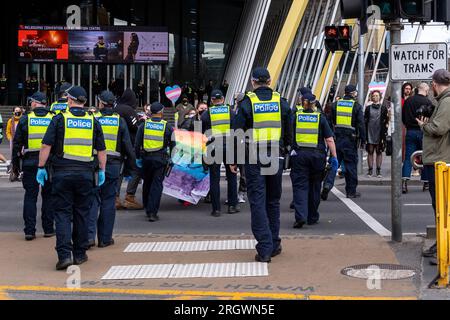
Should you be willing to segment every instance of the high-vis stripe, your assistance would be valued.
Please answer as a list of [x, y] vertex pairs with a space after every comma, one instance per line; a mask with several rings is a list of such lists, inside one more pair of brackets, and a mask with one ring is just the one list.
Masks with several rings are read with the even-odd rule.
[[70, 112], [62, 113], [64, 118], [64, 144], [63, 151], [64, 153], [63, 158], [65, 159], [74, 160], [82, 162], [89, 162], [93, 161], [93, 147], [94, 125], [94, 116], [87, 114], [81, 117], [77, 117]]
[[164, 147], [164, 138], [167, 122], [163, 120], [159, 122], [149, 119], [145, 122], [144, 133], [144, 140], [143, 147], [146, 152], [153, 152], [162, 150]]
[[253, 120], [253, 141], [258, 143], [272, 141], [279, 141], [281, 138], [281, 97], [279, 93], [273, 92], [271, 100], [267, 101], [261, 101], [255, 93], [248, 93], [248, 97], [250, 98], [252, 104]]
[[28, 116], [28, 148], [24, 151], [25, 153], [30, 152], [35, 152], [39, 151], [42, 145], [42, 141], [49, 125], [52, 120], [53, 116], [51, 113], [48, 113], [44, 116], [38, 116], [32, 111]]

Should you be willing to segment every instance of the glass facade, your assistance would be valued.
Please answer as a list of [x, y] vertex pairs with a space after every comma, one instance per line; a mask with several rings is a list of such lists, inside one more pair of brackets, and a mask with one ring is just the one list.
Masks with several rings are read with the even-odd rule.
[[[57, 1], [42, 0], [38, 1], [30, 1], [25, 4], [17, 2], [1, 12], [0, 45], [0, 65], [8, 75], [10, 89], [9, 100], [13, 103], [20, 94], [16, 89], [19, 83], [24, 83], [28, 77], [36, 76], [44, 87], [47, 83], [49, 94], [57, 81], [62, 79], [88, 87], [97, 75], [104, 90], [113, 80], [135, 89], [141, 80], [147, 88], [150, 100], [157, 98], [158, 83], [164, 76], [168, 83], [182, 85], [188, 81], [194, 89], [206, 85], [211, 79], [218, 88], [222, 82], [244, 6], [246, 0], [174, 0], [170, 1], [162, 0], [143, 1], [135, 0], [124, 1], [112, 0], [63, 0]], [[66, 11], [69, 5], [80, 5], [82, 16], [82, 25], [117, 25], [167, 27], [169, 32], [169, 63], [162, 65], [120, 65], [54, 64], [50, 63], [34, 64], [17, 63], [17, 30], [19, 25], [66, 25], [67, 17]]]

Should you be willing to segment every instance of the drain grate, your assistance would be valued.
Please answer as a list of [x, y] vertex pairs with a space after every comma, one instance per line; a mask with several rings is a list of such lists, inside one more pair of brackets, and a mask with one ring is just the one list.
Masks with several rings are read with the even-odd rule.
[[351, 266], [346, 268], [341, 271], [342, 274], [346, 276], [359, 279], [363, 279], [396, 280], [409, 279], [413, 277], [417, 274], [417, 269], [407, 266], [388, 264], [378, 264], [367, 264]]

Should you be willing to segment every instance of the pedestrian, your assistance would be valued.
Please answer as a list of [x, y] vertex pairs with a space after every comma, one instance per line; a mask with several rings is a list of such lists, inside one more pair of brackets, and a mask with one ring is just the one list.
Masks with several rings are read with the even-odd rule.
[[226, 97], [228, 92], [229, 86], [229, 85], [226, 79], [225, 79], [222, 84], [220, 88], [220, 89], [222, 92], [224, 96], [225, 97]]
[[[87, 101], [87, 93], [83, 87], [74, 86], [67, 91], [69, 110], [54, 117], [48, 128], [43, 140], [39, 158], [39, 166], [36, 178], [40, 185], [44, 187], [49, 177], [46, 166], [49, 159], [52, 169], [50, 173], [52, 182], [52, 202], [56, 225], [56, 249], [58, 256], [57, 270], [64, 270], [73, 264], [80, 265], [88, 261], [86, 253], [88, 246], [88, 223], [90, 210], [94, 199], [94, 188], [103, 186], [105, 179], [105, 171], [107, 156], [104, 135], [100, 124], [95, 118], [84, 111], [84, 106]], [[94, 159], [94, 151], [96, 151], [98, 160], [98, 175], [96, 171]]]
[[195, 112], [195, 109], [193, 105], [189, 103], [189, 100], [187, 95], [182, 95], [181, 98], [181, 103], [176, 106], [176, 110], [175, 119], [176, 127], [180, 129], [181, 125], [186, 118], [190, 111], [194, 110]]
[[156, 102], [151, 105], [151, 116], [139, 127], [136, 139], [135, 149], [136, 157], [136, 165], [143, 170], [144, 174], [143, 199], [146, 214], [150, 222], [154, 222], [159, 221], [159, 211], [163, 188], [163, 183], [170, 158], [171, 151], [175, 146], [175, 142], [172, 141], [173, 128], [163, 118], [163, 113], [164, 107], [160, 102]]
[[136, 88], [136, 94], [138, 98], [138, 105], [139, 107], [143, 107], [145, 103], [145, 100], [146, 88], [144, 83], [141, 79], [138, 84]]
[[8, 120], [6, 133], [7, 139], [10, 143], [10, 150], [12, 154], [13, 146], [13, 141], [18, 123], [23, 115], [23, 109], [20, 107], [15, 107], [13, 110], [13, 116]]
[[240, 212], [238, 206], [237, 174], [232, 172], [230, 166], [234, 160], [234, 156], [231, 161], [227, 159], [227, 151], [231, 144], [232, 135], [230, 136], [232, 124], [235, 115], [231, 107], [225, 104], [225, 98], [223, 93], [219, 90], [213, 90], [211, 94], [212, 96], [212, 106], [201, 116], [203, 132], [209, 140], [207, 148], [211, 149], [206, 153], [210, 156], [207, 160], [210, 174], [210, 196], [212, 207], [211, 215], [214, 217], [221, 217], [220, 187], [221, 169], [222, 163], [225, 164], [227, 183], [227, 192], [228, 214], [234, 214]]
[[6, 105], [6, 104], [8, 100], [8, 80], [5, 74], [4, 73], [1, 75], [0, 82], [0, 105]]
[[50, 111], [56, 114], [57, 115], [62, 112], [64, 112], [67, 110], [68, 106], [67, 90], [68, 90], [73, 86], [69, 83], [65, 82], [59, 86], [58, 95], [58, 99], [52, 105], [51, 104]]
[[291, 156], [291, 176], [294, 198], [295, 218], [294, 229], [301, 229], [305, 224], [312, 225], [319, 223], [320, 216], [318, 210], [320, 203], [322, 181], [326, 166], [327, 160], [327, 156], [326, 145], [330, 150], [331, 155], [329, 162], [336, 171], [339, 165], [337, 158], [336, 148], [333, 133], [324, 115], [320, 112], [314, 110], [314, 104], [309, 103], [315, 99], [312, 94], [308, 93], [302, 97], [303, 104], [303, 110], [298, 110], [293, 118], [294, 137], [293, 150]]
[[[37, 203], [40, 189], [40, 185], [36, 180], [39, 162], [39, 153], [42, 141], [49, 125], [53, 118], [54, 114], [49, 111], [47, 107], [47, 96], [42, 92], [37, 92], [30, 98], [31, 106], [31, 112], [20, 119], [13, 142], [12, 163], [14, 172], [23, 172], [22, 182], [25, 192], [23, 206], [24, 232], [26, 241], [32, 241], [36, 239], [36, 229]], [[54, 217], [51, 199], [52, 184], [48, 181], [41, 189], [42, 204], [41, 209], [41, 220], [45, 238], [55, 237]]]
[[[423, 142], [423, 133], [419, 125], [416, 120], [420, 109], [432, 107], [432, 103], [428, 96], [430, 89], [429, 85], [425, 83], [421, 83], [418, 88], [418, 94], [415, 95], [407, 99], [402, 109], [402, 122], [406, 129], [405, 146], [405, 157], [402, 169], [402, 190], [403, 194], [408, 193], [408, 182], [411, 178], [412, 165], [411, 161], [411, 157], [414, 152], [422, 150]], [[429, 176], [427, 176], [426, 171], [422, 171], [421, 181], [428, 185]]]
[[355, 85], [348, 85], [345, 89], [345, 94], [344, 98], [334, 103], [332, 107], [332, 119], [336, 140], [336, 146], [339, 163], [344, 162], [345, 169], [346, 191], [347, 198], [358, 198], [362, 195], [357, 191], [358, 181], [357, 169], [358, 159], [358, 144], [361, 149], [365, 149], [366, 139], [366, 134], [364, 120], [363, 108], [356, 100], [358, 93]]
[[211, 104], [211, 94], [214, 88], [214, 84], [213, 80], [209, 80], [208, 83], [205, 88], [206, 92], [206, 94], [208, 97], [207, 103], [209, 107]]
[[[436, 71], [432, 78], [432, 87], [434, 95], [437, 101], [436, 107], [431, 115], [427, 112], [423, 113], [420, 119], [416, 119], [419, 126], [423, 132], [423, 152], [422, 159], [426, 173], [429, 178], [429, 190], [434, 211], [436, 216], [436, 199], [435, 176], [435, 162], [441, 162], [450, 163], [450, 131], [450, 72], [442, 69]], [[431, 257], [435, 258], [429, 263], [437, 264], [436, 257], [437, 249], [437, 245], [435, 244], [429, 249], [422, 254], [426, 257]]]
[[[280, 234], [280, 202], [282, 191], [282, 175], [284, 167], [284, 158], [288, 147], [292, 145], [291, 118], [291, 112], [288, 102], [280, 97], [282, 96], [270, 88], [271, 78], [269, 71], [264, 68], [256, 68], [252, 74], [252, 84], [254, 91], [247, 94], [243, 101], [239, 104], [239, 108], [235, 120], [234, 128], [252, 132], [251, 137], [245, 144], [247, 149], [259, 148], [261, 154], [255, 163], [246, 158], [245, 170], [247, 183], [248, 199], [251, 210], [251, 221], [252, 231], [257, 241], [255, 260], [259, 262], [270, 262], [272, 258], [281, 254], [282, 248]], [[262, 159], [268, 157], [273, 161], [270, 170], [265, 170], [267, 166]], [[232, 172], [237, 173], [237, 165], [232, 166]], [[266, 146], [271, 152], [263, 152]]]
[[[132, 164], [128, 164], [129, 172], [122, 174], [118, 182], [118, 191], [116, 199], [116, 208], [120, 210], [122, 209], [133, 210], [142, 210], [144, 207], [136, 198], [137, 189], [142, 179], [142, 172]], [[117, 102], [115, 108], [115, 112], [121, 116], [126, 122], [132, 143], [134, 146], [137, 132], [140, 124], [138, 115], [136, 111], [137, 105], [137, 99], [134, 91], [130, 89], [126, 89], [121, 97]], [[123, 203], [120, 198], [121, 188], [123, 176], [130, 176], [131, 178], [128, 183], [126, 191], [126, 195]]]
[[99, 248], [105, 248], [114, 244], [113, 231], [115, 222], [116, 212], [115, 202], [117, 191], [117, 186], [121, 171], [124, 164], [124, 160], [129, 159], [128, 163], [135, 164], [135, 155], [134, 150], [125, 121], [114, 110], [115, 97], [113, 93], [109, 91], [102, 91], [98, 97], [99, 112], [95, 115], [101, 126], [104, 133], [107, 157], [106, 169], [105, 173], [106, 177], [105, 182], [98, 190], [95, 200], [90, 211], [89, 228], [89, 247], [95, 246], [95, 240], [97, 235]]
[[373, 177], [374, 160], [374, 156], [376, 152], [376, 175], [378, 178], [382, 178], [381, 169], [383, 158], [383, 152], [385, 151], [387, 135], [390, 120], [389, 117], [389, 112], [386, 105], [381, 103], [381, 92], [377, 90], [372, 92], [370, 96], [371, 102], [366, 108], [364, 116], [367, 135], [368, 168], [368, 176]]

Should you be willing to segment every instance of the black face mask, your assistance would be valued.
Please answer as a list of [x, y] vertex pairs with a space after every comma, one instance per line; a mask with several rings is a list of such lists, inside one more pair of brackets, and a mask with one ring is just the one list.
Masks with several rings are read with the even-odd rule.
[[19, 117], [23, 114], [21, 112], [17, 112], [13, 114], [17, 117]]

